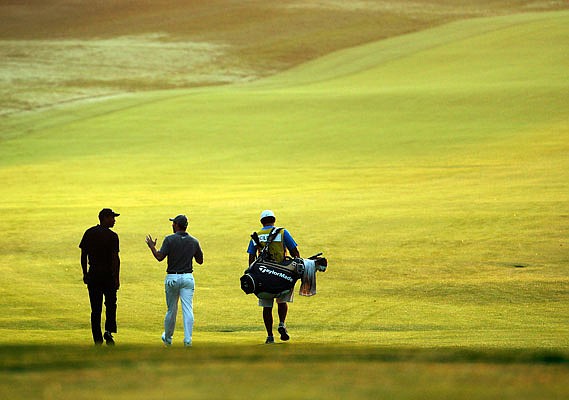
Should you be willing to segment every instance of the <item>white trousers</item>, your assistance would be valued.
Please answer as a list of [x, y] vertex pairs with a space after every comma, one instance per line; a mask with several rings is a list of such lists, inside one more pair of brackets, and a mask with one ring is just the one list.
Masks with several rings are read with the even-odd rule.
[[181, 299], [183, 317], [184, 333], [184, 344], [188, 345], [192, 343], [193, 325], [194, 321], [193, 306], [193, 299], [195, 284], [193, 275], [190, 273], [186, 274], [167, 274], [165, 281], [165, 287], [166, 303], [168, 309], [165, 316], [164, 325], [165, 338], [171, 343], [175, 327], [178, 308], [178, 300]]

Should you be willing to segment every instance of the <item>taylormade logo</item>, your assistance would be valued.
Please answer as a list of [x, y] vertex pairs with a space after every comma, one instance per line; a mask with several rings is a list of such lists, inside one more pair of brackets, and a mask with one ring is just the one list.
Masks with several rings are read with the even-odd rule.
[[286, 280], [290, 282], [294, 282], [293, 278], [283, 273], [277, 272], [269, 269], [265, 267], [259, 267], [260, 272], [263, 273], [273, 275]]

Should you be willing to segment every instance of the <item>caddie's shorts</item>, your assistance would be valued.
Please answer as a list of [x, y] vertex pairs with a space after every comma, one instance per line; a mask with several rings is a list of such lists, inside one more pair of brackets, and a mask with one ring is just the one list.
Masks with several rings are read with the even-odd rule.
[[274, 301], [276, 299], [277, 304], [282, 303], [292, 303], [293, 301], [294, 289], [288, 293], [280, 297], [274, 298], [259, 298], [258, 301], [259, 306], [264, 307], [273, 307]]

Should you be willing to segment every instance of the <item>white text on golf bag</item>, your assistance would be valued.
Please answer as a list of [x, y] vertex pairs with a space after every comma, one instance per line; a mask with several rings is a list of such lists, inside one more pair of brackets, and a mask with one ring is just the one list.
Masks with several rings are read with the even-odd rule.
[[259, 270], [261, 273], [273, 275], [286, 280], [292, 283], [292, 282], [296, 281], [293, 278], [283, 273], [272, 270], [262, 266], [261, 267], [260, 265]]

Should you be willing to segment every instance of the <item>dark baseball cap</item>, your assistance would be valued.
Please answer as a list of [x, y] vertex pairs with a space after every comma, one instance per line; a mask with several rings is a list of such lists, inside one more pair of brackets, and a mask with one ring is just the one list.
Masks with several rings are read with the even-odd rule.
[[119, 214], [114, 212], [112, 209], [108, 208], [103, 208], [99, 213], [99, 218], [110, 216], [114, 216], [115, 217], [121, 215]]
[[186, 227], [188, 224], [188, 220], [186, 216], [181, 214], [182, 215], [177, 215], [176, 217], [168, 219], [173, 222], [174, 222], [178, 225], [184, 227]]

